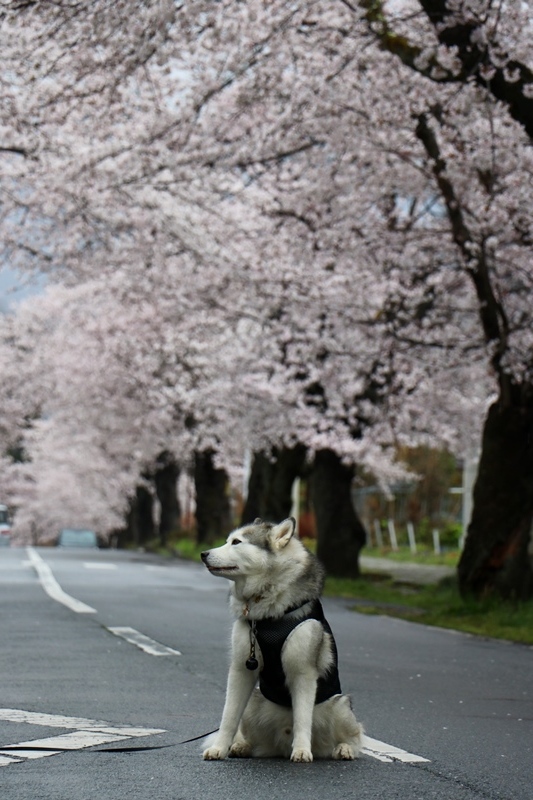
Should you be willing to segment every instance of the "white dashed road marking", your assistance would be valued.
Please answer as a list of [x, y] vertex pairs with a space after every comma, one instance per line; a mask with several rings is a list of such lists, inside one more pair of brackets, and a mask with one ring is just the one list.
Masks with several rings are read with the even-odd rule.
[[[167, 732], [163, 729], [157, 729], [123, 726], [118, 726], [102, 721], [33, 712], [17, 709], [0, 709], [0, 721], [69, 729], [71, 732], [45, 738], [25, 741], [0, 746], [0, 767], [59, 754], [66, 751], [72, 751], [125, 740], [135, 737], [143, 737]], [[8, 748], [18, 748], [13, 751]], [[44, 748], [39, 750], [33, 748]]]
[[181, 652], [161, 644], [147, 636], [130, 627], [109, 627], [108, 630], [115, 635], [120, 637], [133, 644], [145, 652], [155, 656], [172, 656], [181, 655]]
[[37, 552], [31, 546], [27, 546], [26, 551], [31, 564], [36, 571], [44, 591], [54, 600], [66, 606], [76, 613], [97, 613], [95, 609], [76, 599], [64, 592], [55, 578], [50, 568]]
[[[64, 592], [54, 576], [49, 566], [32, 547], [27, 547], [26, 550], [31, 564], [36, 571], [45, 592], [53, 599], [61, 603], [77, 613], [96, 613], [98, 611]], [[109, 627], [108, 630], [113, 634], [122, 638], [149, 654], [155, 656], [182, 656], [181, 652], [158, 642], [130, 627]], [[89, 568], [110, 567], [115, 569], [117, 565], [109, 565], [87, 562], [83, 565]]]

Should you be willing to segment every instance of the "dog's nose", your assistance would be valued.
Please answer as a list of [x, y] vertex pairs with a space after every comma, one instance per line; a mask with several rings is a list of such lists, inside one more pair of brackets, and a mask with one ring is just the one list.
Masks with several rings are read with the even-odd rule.
[[206, 563], [210, 551], [205, 551], [201, 553], [201, 558], [204, 563]]

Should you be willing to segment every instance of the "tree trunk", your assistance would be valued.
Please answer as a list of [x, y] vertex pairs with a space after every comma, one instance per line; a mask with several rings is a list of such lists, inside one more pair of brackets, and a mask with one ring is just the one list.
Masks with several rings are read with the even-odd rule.
[[346, 466], [332, 450], [321, 450], [316, 453], [314, 465], [311, 473], [310, 490], [316, 518], [317, 532], [317, 555], [324, 566], [328, 574], [335, 577], [354, 578], [359, 577], [359, 554], [366, 541], [366, 534], [364, 528], [355, 511], [352, 500], [352, 483], [356, 468]]
[[244, 525], [253, 522], [257, 517], [261, 518], [264, 514], [264, 502], [268, 489], [272, 467], [271, 463], [267, 455], [262, 451], [253, 454], [250, 476], [248, 481], [247, 494], [242, 513], [241, 524]]
[[123, 548], [137, 544], [137, 532], [135, 512], [134, 513], [135, 498], [130, 498], [127, 511], [124, 518], [124, 524], [122, 528], [114, 530], [111, 537], [117, 547]]
[[165, 547], [170, 534], [178, 532], [180, 528], [181, 511], [177, 491], [177, 483], [180, 472], [178, 465], [168, 454], [164, 454], [157, 461], [154, 477], [154, 483], [161, 510], [159, 529], [160, 544]]
[[228, 493], [228, 479], [226, 471], [215, 467], [213, 461], [214, 452], [209, 450], [195, 454], [194, 475], [196, 494], [197, 542], [211, 544], [217, 540], [226, 536], [232, 528], [232, 519], [230, 503]]
[[463, 552], [458, 567], [459, 586], [463, 596], [470, 595], [485, 597], [493, 595], [505, 598], [527, 599], [533, 596], [533, 554], [531, 550], [531, 531], [533, 516], [533, 408], [521, 408], [511, 404], [504, 406], [499, 399], [490, 408], [484, 427], [481, 458], [474, 490], [473, 512]]
[[291, 448], [273, 448], [271, 459], [263, 452], [255, 453], [253, 460], [248, 489], [248, 496], [242, 513], [242, 524], [248, 524], [258, 517], [267, 521], [279, 522], [287, 518], [290, 514], [292, 506], [292, 489], [295, 479], [301, 476], [305, 466], [306, 448], [302, 445], [297, 445]]
[[130, 498], [128, 511], [126, 515], [124, 529], [113, 532], [118, 546], [123, 547], [130, 546], [141, 547], [154, 536], [153, 507], [153, 498], [150, 492], [143, 486], [138, 486], [135, 495]]
[[155, 534], [155, 530], [153, 510], [154, 501], [151, 492], [143, 485], [137, 487], [135, 508], [137, 520], [137, 533], [136, 542], [141, 547], [154, 538]]

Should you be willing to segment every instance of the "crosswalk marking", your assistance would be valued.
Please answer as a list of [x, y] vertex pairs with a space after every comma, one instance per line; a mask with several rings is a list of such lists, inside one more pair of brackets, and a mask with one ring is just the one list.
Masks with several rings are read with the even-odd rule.
[[0, 709], [0, 721], [23, 723], [34, 725], [67, 729], [71, 732], [40, 739], [28, 740], [0, 746], [0, 767], [52, 756], [68, 751], [72, 751], [125, 740], [132, 738], [149, 736], [167, 732], [163, 729], [147, 728], [111, 724], [104, 721], [27, 711], [20, 709]]
[[[30, 740], [17, 743], [17, 751], [11, 751], [4, 746], [0, 748], [0, 755], [9, 756], [13, 753], [18, 758], [37, 759], [58, 754], [66, 750], [75, 750], [125, 740], [131, 737], [122, 735], [106, 734], [90, 731], [76, 731], [70, 733], [34, 740]], [[44, 748], [39, 750], [34, 748]]]

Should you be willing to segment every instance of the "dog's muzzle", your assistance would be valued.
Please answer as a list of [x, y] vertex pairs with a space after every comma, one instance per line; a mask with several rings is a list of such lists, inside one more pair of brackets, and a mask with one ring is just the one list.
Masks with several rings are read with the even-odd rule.
[[237, 566], [210, 565], [209, 560], [210, 551], [205, 551], [201, 553], [201, 558], [203, 562], [206, 566], [210, 572], [229, 572], [238, 570]]

